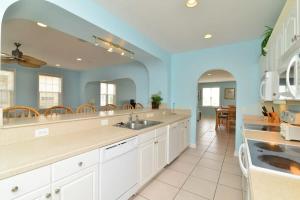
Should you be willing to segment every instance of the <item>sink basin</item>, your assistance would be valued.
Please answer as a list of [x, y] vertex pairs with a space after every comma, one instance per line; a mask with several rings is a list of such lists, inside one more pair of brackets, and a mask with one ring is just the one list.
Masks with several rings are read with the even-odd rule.
[[153, 126], [157, 125], [163, 122], [148, 120], [138, 120], [140, 121], [136, 121], [124, 123], [123, 122], [115, 124], [114, 126], [118, 127], [131, 129], [134, 130], [139, 130]]

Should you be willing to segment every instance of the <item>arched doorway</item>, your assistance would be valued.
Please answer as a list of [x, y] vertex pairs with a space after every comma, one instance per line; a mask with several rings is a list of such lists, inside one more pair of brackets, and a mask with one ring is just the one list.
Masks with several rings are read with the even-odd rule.
[[[198, 95], [197, 112], [197, 141], [200, 146], [207, 146], [214, 153], [226, 154], [228, 149], [234, 153], [235, 135], [236, 113], [236, 79], [230, 72], [219, 69], [215, 69], [207, 71], [201, 75], [198, 81], [198, 87], [197, 91]], [[212, 145], [213, 142], [217, 145]]]

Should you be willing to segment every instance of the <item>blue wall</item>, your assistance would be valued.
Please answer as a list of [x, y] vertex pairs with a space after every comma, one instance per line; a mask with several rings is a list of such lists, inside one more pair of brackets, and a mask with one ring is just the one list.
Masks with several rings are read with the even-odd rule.
[[236, 143], [237, 147], [241, 143], [242, 139], [241, 135], [242, 117], [243, 114], [259, 114], [259, 96], [260, 68], [259, 64], [260, 46], [260, 40], [255, 40], [213, 48], [190, 52], [177, 54], [173, 55], [172, 60], [172, 101], [179, 107], [192, 109], [191, 138], [191, 143], [196, 144], [196, 125], [197, 103], [197, 91], [198, 81], [201, 75], [208, 70], [217, 69], [225, 70], [231, 73], [235, 77], [237, 90], [236, 96], [237, 112], [237, 121], [236, 126], [237, 134]]
[[149, 105], [149, 76], [148, 71], [146, 67], [140, 63], [135, 62], [129, 64], [98, 68], [84, 71], [81, 74], [80, 90], [81, 94], [81, 102], [88, 101], [85, 97], [85, 90], [86, 86], [89, 82], [102, 81], [112, 81], [118, 79], [122, 79], [126, 78], [130, 79], [135, 83], [136, 87], [136, 101], [141, 103], [144, 105]]
[[16, 72], [15, 87], [16, 90], [15, 95], [15, 105], [27, 105], [33, 107], [38, 108], [38, 74], [46, 74], [55, 75], [63, 77], [63, 104], [68, 105], [75, 108], [80, 104], [80, 95], [79, 91], [80, 81], [80, 71], [75, 71], [51, 67], [47, 67], [47, 66], [37, 69], [22, 67], [16, 64], [9, 65], [2, 65], [0, 69], [9, 70], [13, 70]]
[[221, 82], [203, 83], [199, 83], [198, 86], [198, 93], [200, 98], [198, 102], [198, 109], [201, 113], [202, 117], [215, 117], [215, 108], [213, 107], [203, 107], [202, 104], [202, 89], [205, 88], [219, 87], [220, 89], [220, 106], [235, 105], [236, 102], [234, 98], [234, 100], [225, 99], [224, 96], [224, 92], [225, 88], [236, 88], [236, 83], [233, 81], [229, 81], [231, 82]]
[[[116, 84], [116, 104], [118, 105], [122, 105], [126, 103], [129, 103], [130, 99], [135, 99], [136, 101], [136, 86], [133, 80], [126, 78], [125, 79], [121, 79], [115, 80], [112, 82]], [[146, 106], [145, 104], [144, 106]]]

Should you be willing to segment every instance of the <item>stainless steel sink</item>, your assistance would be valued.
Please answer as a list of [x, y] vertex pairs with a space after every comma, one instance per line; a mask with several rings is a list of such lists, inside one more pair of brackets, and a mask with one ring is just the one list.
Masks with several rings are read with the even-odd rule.
[[129, 122], [125, 123], [121, 122], [114, 125], [114, 126], [124, 128], [126, 128], [134, 130], [139, 130], [153, 126], [163, 123], [159, 121], [145, 120], [139, 120], [137, 121]]

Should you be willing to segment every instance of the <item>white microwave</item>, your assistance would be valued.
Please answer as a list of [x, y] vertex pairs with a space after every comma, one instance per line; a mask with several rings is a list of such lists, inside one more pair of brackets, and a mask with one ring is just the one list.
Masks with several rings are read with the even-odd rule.
[[264, 73], [264, 75], [261, 80], [260, 91], [260, 95], [262, 100], [265, 101], [272, 101], [274, 100], [276, 95], [275, 91], [278, 87], [278, 73], [273, 71], [268, 71]]
[[277, 99], [288, 100], [300, 100], [300, 55], [298, 52], [296, 55], [292, 56], [288, 63], [284, 69], [279, 70], [279, 79], [278, 83], [279, 83], [277, 95], [276, 94]]

